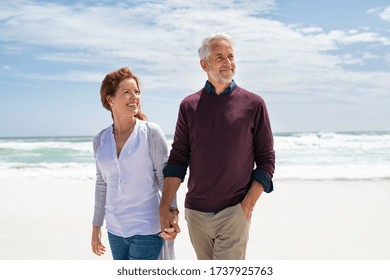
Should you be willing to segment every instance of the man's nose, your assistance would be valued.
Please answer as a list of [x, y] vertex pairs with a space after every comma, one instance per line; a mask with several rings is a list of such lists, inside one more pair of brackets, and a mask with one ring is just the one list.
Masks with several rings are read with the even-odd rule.
[[230, 66], [231, 64], [231, 60], [230, 62], [229, 58], [225, 57], [227, 58], [224, 58], [223, 65]]

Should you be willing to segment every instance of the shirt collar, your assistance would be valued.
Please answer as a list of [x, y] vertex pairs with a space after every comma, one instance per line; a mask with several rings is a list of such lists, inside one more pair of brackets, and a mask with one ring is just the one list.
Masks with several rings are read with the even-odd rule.
[[[205, 85], [204, 88], [206, 92], [210, 94], [214, 94], [216, 95], [215, 87], [207, 80]], [[234, 80], [232, 80], [232, 82], [230, 84], [220, 95], [223, 95], [230, 94], [237, 86]]]

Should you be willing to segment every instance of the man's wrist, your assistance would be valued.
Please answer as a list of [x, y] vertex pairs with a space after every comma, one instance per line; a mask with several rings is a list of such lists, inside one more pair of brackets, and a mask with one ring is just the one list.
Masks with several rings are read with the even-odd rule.
[[179, 208], [174, 207], [170, 207], [169, 211], [177, 215], [181, 212], [177, 209]]
[[159, 209], [162, 210], [169, 211], [171, 207], [171, 205], [169, 204], [164, 204], [160, 203], [160, 205]]

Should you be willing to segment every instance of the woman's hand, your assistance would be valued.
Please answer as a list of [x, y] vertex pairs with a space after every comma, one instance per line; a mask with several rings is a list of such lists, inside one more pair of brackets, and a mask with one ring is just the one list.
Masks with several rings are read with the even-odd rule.
[[99, 226], [93, 225], [92, 235], [92, 239], [91, 244], [93, 253], [94, 253], [99, 256], [103, 255], [105, 252], [105, 247], [101, 242], [101, 227]]

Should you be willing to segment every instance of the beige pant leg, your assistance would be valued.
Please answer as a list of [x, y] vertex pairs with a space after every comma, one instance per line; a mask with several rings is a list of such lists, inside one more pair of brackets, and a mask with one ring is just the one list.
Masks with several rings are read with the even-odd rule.
[[249, 236], [250, 223], [246, 221], [246, 218], [243, 210], [240, 204], [224, 209], [217, 214], [201, 212], [189, 209], [185, 209], [185, 216], [188, 226], [190, 238], [196, 254], [199, 260], [241, 260], [245, 259], [247, 244]]
[[186, 219], [189, 231], [190, 239], [198, 259], [199, 260], [213, 260], [213, 249], [214, 243], [208, 232], [209, 227], [212, 221], [213, 213], [206, 213], [193, 210], [185, 208], [185, 219]]
[[240, 203], [236, 205], [225, 209], [216, 214], [213, 219], [213, 226], [215, 239], [214, 248], [214, 260], [245, 260], [247, 244], [249, 237], [250, 222], [247, 222], [244, 212]]

